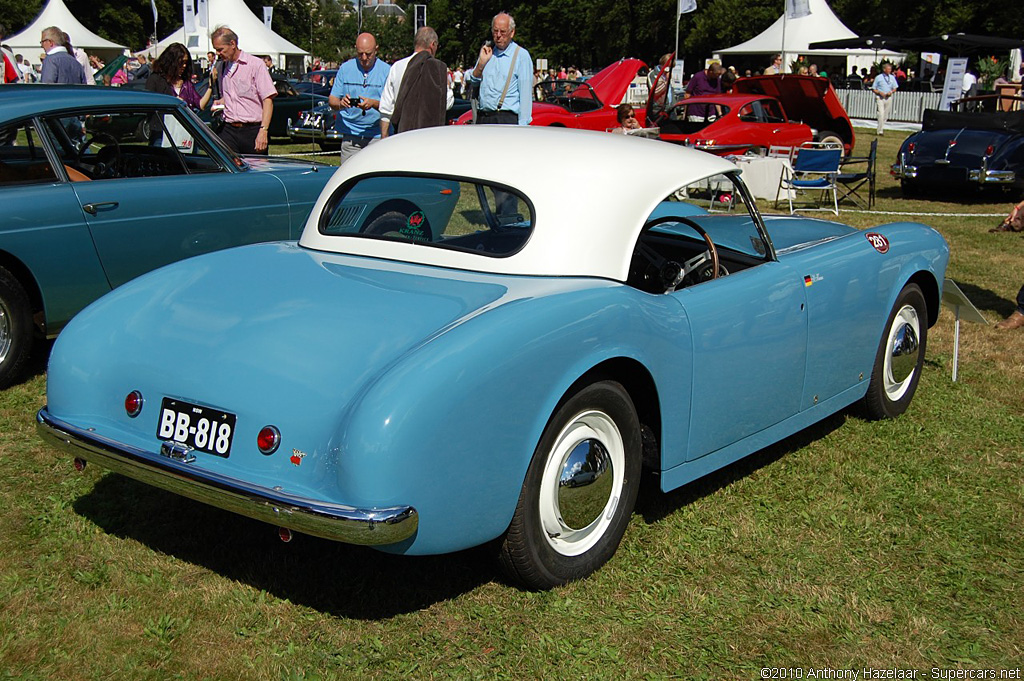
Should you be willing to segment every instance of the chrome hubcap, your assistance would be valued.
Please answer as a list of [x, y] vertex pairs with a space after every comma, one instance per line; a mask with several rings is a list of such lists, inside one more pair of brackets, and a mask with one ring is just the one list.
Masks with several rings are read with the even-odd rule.
[[548, 455], [541, 483], [539, 506], [542, 529], [550, 546], [562, 555], [571, 556], [580, 555], [594, 546], [607, 531], [619, 502], [624, 484], [624, 446], [621, 433], [611, 417], [600, 411], [588, 411], [578, 415], [561, 431]]
[[920, 350], [920, 322], [916, 310], [911, 306], [903, 306], [895, 317], [888, 336], [883, 379], [885, 390], [890, 400], [896, 401], [903, 397], [910, 385], [918, 363]]
[[567, 527], [574, 530], [583, 529], [599, 518], [610, 495], [613, 479], [610, 456], [602, 443], [594, 439], [589, 439], [578, 444], [569, 454], [565, 461], [559, 483], [557, 504], [559, 513]]
[[12, 342], [12, 331], [9, 311], [1, 299], [0, 301], [0, 364], [5, 361], [9, 353]]

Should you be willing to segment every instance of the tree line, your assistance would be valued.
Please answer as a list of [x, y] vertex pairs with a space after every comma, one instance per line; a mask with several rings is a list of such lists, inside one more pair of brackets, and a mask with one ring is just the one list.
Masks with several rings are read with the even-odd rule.
[[[426, 0], [428, 21], [440, 34], [440, 57], [452, 66], [472, 66], [481, 42], [489, 37], [489, 19], [500, 10], [512, 12], [517, 24], [517, 40], [537, 58], [547, 58], [551, 66], [564, 65], [599, 68], [627, 55], [651, 61], [674, 48], [677, 0], [567, 0], [531, 2], [505, 2], [482, 0]], [[958, 31], [1015, 38], [1024, 37], [1024, 15], [1015, 3], [996, 0], [831, 0], [831, 8], [849, 28], [860, 35], [878, 34], [919, 36]], [[337, 61], [353, 56], [358, 19], [347, 0], [324, 0], [244, 0], [251, 10], [262, 18], [262, 5], [274, 5], [273, 29], [284, 38], [322, 58]], [[681, 16], [680, 27], [680, 52], [689, 59], [701, 60], [714, 52], [753, 37], [780, 17], [784, 0], [697, 0], [697, 12]], [[144, 47], [154, 28], [150, 0], [64, 0], [73, 14], [86, 26], [103, 37], [138, 50]], [[411, 52], [412, 24], [376, 18], [365, 13], [361, 28], [376, 33], [384, 58], [399, 58]], [[0, 16], [11, 34], [19, 32], [40, 10], [46, 0], [0, 0]], [[156, 0], [159, 16], [155, 34], [162, 39], [182, 24], [181, 2]], [[395, 3], [404, 8], [411, 19], [413, 3], [401, 0]], [[245, 35], [240, 36], [240, 45], [245, 50]]]

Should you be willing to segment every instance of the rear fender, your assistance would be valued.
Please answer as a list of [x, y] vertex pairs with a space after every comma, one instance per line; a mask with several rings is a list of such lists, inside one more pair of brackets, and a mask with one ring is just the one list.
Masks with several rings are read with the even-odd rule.
[[384, 505], [399, 503], [413, 505], [421, 517], [418, 532], [411, 540], [384, 550], [414, 554], [448, 552], [480, 544], [501, 535], [512, 518], [529, 463], [552, 413], [581, 377], [605, 361], [623, 357], [647, 367], [657, 383], [673, 381], [677, 401], [661, 408], [688, 415], [689, 371], [676, 344], [669, 348], [668, 339], [688, 338], [684, 320], [672, 298], [647, 295], [628, 287], [610, 283], [544, 297], [517, 300], [486, 312], [452, 328], [406, 356], [371, 385], [339, 429], [336, 440], [339, 486], [346, 503]]

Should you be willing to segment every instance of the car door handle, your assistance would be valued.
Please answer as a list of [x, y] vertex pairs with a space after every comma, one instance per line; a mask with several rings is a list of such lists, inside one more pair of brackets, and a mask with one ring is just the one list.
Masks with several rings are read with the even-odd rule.
[[84, 211], [91, 215], [96, 215], [100, 209], [113, 209], [118, 207], [119, 203], [116, 201], [107, 201], [109, 202], [88, 203], [83, 205], [82, 207]]

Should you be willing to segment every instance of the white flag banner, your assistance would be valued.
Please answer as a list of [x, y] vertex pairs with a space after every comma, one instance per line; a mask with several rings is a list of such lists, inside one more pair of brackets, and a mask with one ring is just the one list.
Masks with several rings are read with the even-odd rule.
[[268, 30], [271, 30], [272, 19], [273, 15], [273, 6], [263, 6], [264, 24]]
[[209, 16], [208, 0], [197, 0], [196, 20], [198, 25], [208, 28]]
[[810, 15], [811, 13], [809, 4], [809, 0], [786, 0], [786, 15], [788, 19], [795, 19]]
[[196, 32], [197, 30], [195, 19], [195, 10], [193, 0], [183, 0], [184, 32], [187, 34]]
[[151, 0], [151, 4], [152, 8], [154, 23], [154, 32], [153, 30], [154, 36], [157, 32], [158, 11], [155, 0]]
[[678, 13], [681, 14], [687, 13], [694, 12], [697, 8], [696, 0], [678, 0]]

